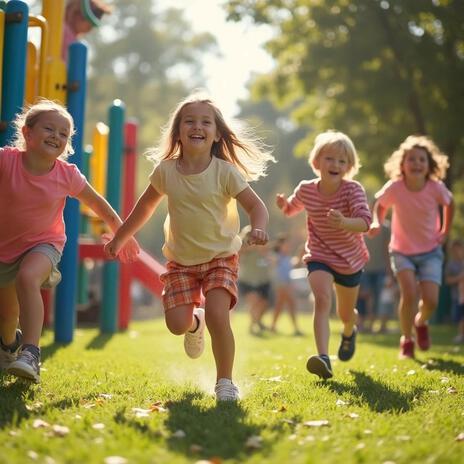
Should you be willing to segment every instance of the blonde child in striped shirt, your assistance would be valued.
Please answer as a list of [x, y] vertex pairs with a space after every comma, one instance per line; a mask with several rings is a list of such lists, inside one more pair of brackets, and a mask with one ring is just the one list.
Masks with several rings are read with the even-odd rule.
[[315, 144], [309, 156], [309, 163], [318, 177], [314, 179], [300, 182], [290, 197], [278, 193], [276, 199], [277, 205], [287, 217], [306, 210], [308, 237], [303, 258], [308, 270], [308, 279], [315, 299], [314, 322], [314, 332], [318, 355], [311, 356], [307, 362], [307, 370], [326, 380], [333, 376], [328, 350], [330, 332], [329, 317], [332, 304], [332, 287], [335, 287], [337, 312], [343, 324], [343, 330], [338, 355], [340, 361], [347, 361], [352, 358], [355, 348], [357, 312], [355, 308], [363, 267], [370, 258], [362, 235], [370, 228], [371, 216], [365, 192], [362, 186], [351, 178], [358, 172], [360, 164], [353, 142], [345, 134], [335, 131], [328, 131], [318, 135], [315, 140]]

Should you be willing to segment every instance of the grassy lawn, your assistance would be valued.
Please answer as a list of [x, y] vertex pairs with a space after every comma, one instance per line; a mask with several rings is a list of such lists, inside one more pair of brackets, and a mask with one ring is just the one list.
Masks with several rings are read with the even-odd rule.
[[[301, 325], [308, 334], [304, 337], [292, 337], [285, 315], [282, 319], [282, 334], [257, 337], [248, 334], [246, 316], [238, 312], [233, 319], [237, 345], [235, 377], [243, 398], [238, 404], [216, 404], [212, 394], [215, 377], [210, 346], [200, 360], [191, 361], [183, 353], [182, 338], [169, 334], [162, 320], [133, 323], [129, 331], [112, 336], [100, 336], [97, 329], [78, 329], [73, 344], [66, 346], [53, 344], [53, 333], [44, 333], [43, 342], [42, 384], [31, 385], [0, 374], [0, 463], [174, 463], [306, 463], [459, 463], [464, 455], [464, 440], [457, 437], [464, 432], [464, 347], [455, 347], [449, 342], [456, 333], [452, 327], [432, 327], [433, 345], [431, 352], [417, 354], [417, 360], [398, 361], [398, 335], [360, 335], [356, 357], [346, 364], [333, 360], [334, 379], [324, 382], [306, 372], [305, 364], [314, 347], [309, 316], [303, 316]], [[340, 326], [332, 321], [331, 353], [336, 353]]]

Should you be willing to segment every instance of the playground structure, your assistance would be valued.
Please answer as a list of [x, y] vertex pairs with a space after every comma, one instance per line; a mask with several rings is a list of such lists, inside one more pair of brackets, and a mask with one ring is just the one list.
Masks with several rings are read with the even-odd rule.
[[[124, 102], [115, 99], [108, 110], [108, 126], [101, 122], [94, 130], [93, 149], [83, 151], [83, 138], [86, 98], [87, 47], [83, 42], [75, 42], [70, 45], [67, 65], [61, 58], [65, 0], [42, 0], [42, 15], [31, 17], [27, 3], [20, 0], [0, 1], [0, 146], [7, 146], [13, 134], [12, 121], [25, 104], [30, 104], [40, 97], [56, 100], [66, 105], [74, 120], [76, 131], [73, 141], [74, 155], [68, 160], [76, 165], [122, 217], [127, 217], [135, 202], [135, 181], [137, 125], [134, 121], [126, 121]], [[160, 297], [162, 288], [159, 276], [165, 268], [142, 249], [137, 262], [126, 264], [107, 260], [103, 252], [103, 244], [80, 237], [80, 233], [89, 233], [92, 213], [85, 211], [81, 214], [77, 200], [68, 198], [64, 212], [67, 240], [60, 266], [62, 278], [54, 296], [48, 292], [43, 292], [45, 311], [45, 325], [50, 323], [50, 312], [54, 302], [54, 324], [55, 342], [70, 343], [73, 338], [76, 315], [77, 296], [85, 298], [87, 283], [87, 275], [83, 265], [78, 263], [86, 258], [105, 261], [103, 268], [100, 331], [106, 333], [111, 333], [128, 328], [131, 314], [130, 288], [132, 279], [136, 279], [153, 294]], [[31, 28], [40, 28], [40, 45], [35, 45], [28, 37]]]

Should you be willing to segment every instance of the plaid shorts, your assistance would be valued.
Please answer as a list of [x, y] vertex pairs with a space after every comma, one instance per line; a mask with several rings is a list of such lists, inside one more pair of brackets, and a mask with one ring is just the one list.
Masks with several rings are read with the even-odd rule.
[[167, 272], [162, 274], [159, 278], [164, 285], [162, 296], [163, 300], [163, 304], [166, 311], [181, 305], [192, 304], [199, 307], [201, 300], [201, 292], [204, 296], [210, 290], [216, 288], [224, 288], [232, 295], [230, 310], [234, 307], [237, 301], [238, 287], [237, 289], [238, 269], [238, 255], [233, 255], [229, 257], [214, 259], [206, 263], [189, 266], [184, 266], [175, 262], [171, 261], [166, 264]]

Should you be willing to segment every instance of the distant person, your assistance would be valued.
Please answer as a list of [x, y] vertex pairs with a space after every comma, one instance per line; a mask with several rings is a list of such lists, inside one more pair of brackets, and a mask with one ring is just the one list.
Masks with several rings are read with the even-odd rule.
[[[105, 199], [92, 188], [74, 164], [65, 161], [73, 152], [71, 138], [74, 132], [73, 119], [66, 109], [58, 104], [47, 100], [43, 100], [20, 113], [15, 120], [16, 137], [11, 147], [0, 148], [0, 346], [0, 362], [8, 373], [36, 382], [40, 381], [40, 350], [39, 345], [44, 315], [44, 308], [40, 291], [41, 287], [52, 287], [58, 284], [61, 278], [58, 266], [66, 239], [63, 212], [67, 196], [75, 197], [86, 205], [114, 231], [122, 224], [121, 219]], [[135, 259], [139, 247], [133, 238], [123, 250], [122, 258], [127, 261]], [[18, 316], [22, 332], [17, 328]]]
[[366, 264], [361, 280], [358, 299], [356, 307], [359, 313], [358, 322], [358, 328], [360, 332], [364, 331], [369, 332], [373, 330], [375, 321], [378, 315], [380, 295], [387, 275], [391, 273], [389, 261], [388, 248], [390, 237], [390, 229], [384, 224], [380, 233], [376, 236], [371, 238], [367, 237], [365, 242], [370, 256], [369, 260]]
[[293, 268], [293, 257], [291, 251], [289, 238], [285, 235], [280, 235], [277, 239], [274, 248], [275, 270], [274, 282], [275, 294], [275, 298], [273, 318], [271, 327], [271, 331], [277, 332], [277, 322], [283, 309], [286, 308], [290, 316], [295, 336], [302, 336], [303, 334], [299, 328], [297, 320], [296, 299], [291, 279], [291, 272]]
[[[391, 238], [390, 245], [391, 267], [398, 281], [400, 289], [399, 313], [401, 330], [400, 349], [400, 358], [413, 358], [415, 343], [413, 332], [414, 327], [418, 345], [421, 350], [429, 350], [430, 344], [428, 322], [438, 304], [439, 289], [442, 279], [443, 250], [442, 245], [450, 229], [453, 213], [453, 202], [451, 193], [442, 182], [448, 167], [448, 159], [429, 138], [422, 136], [408, 136], [385, 163], [385, 172], [390, 179], [376, 195], [376, 201], [374, 207], [374, 219], [369, 234], [373, 236], [379, 233], [387, 211], [392, 207]], [[439, 207], [443, 207], [443, 221], [440, 225]]]
[[380, 324], [376, 332], [376, 333], [383, 334], [388, 333], [388, 323], [394, 313], [398, 298], [398, 287], [396, 281], [391, 273], [387, 273], [384, 279], [382, 288], [380, 292], [378, 304], [376, 312], [376, 317]]
[[62, 58], [67, 61], [69, 45], [73, 42], [79, 40], [94, 28], [100, 26], [102, 17], [106, 14], [111, 14], [112, 8], [102, 0], [68, 0], [66, 4], [65, 10], [63, 31], [62, 54]]
[[[272, 284], [271, 279], [271, 262], [268, 249], [264, 246], [249, 245], [244, 242], [239, 253], [239, 266], [238, 283], [240, 295], [243, 296], [245, 305], [250, 315], [250, 323], [249, 332], [255, 335], [259, 335], [267, 328], [262, 321], [263, 316], [270, 305], [271, 299]], [[242, 230], [240, 235], [245, 239], [250, 230], [250, 226], [245, 226]]]
[[324, 379], [332, 378], [333, 374], [328, 351], [330, 331], [329, 319], [332, 302], [332, 290], [334, 284], [337, 301], [337, 312], [343, 324], [343, 329], [338, 354], [340, 361], [349, 361], [354, 354], [357, 330], [355, 325], [357, 314], [355, 307], [363, 268], [369, 257], [362, 233], [369, 229], [371, 217], [364, 188], [357, 182], [351, 179], [359, 170], [359, 160], [353, 143], [349, 137], [341, 132], [328, 131], [318, 135], [309, 157], [310, 165], [318, 177], [312, 180], [300, 182], [288, 200], [282, 193], [276, 196], [277, 205], [288, 217], [306, 210], [308, 238], [306, 244], [306, 252], [303, 259], [308, 269], [308, 277], [314, 298], [314, 332], [318, 354], [310, 357], [307, 362], [308, 371]]
[[458, 238], [452, 241], [450, 248], [450, 255], [445, 267], [445, 283], [451, 287], [452, 313], [452, 318], [453, 322], [458, 324], [458, 333], [454, 339], [454, 342], [458, 344], [464, 344], [464, 242]]
[[[268, 213], [264, 204], [247, 182], [264, 175], [266, 164], [274, 159], [269, 153], [248, 138], [234, 132], [226, 122], [220, 110], [209, 97], [194, 93], [179, 104], [172, 115], [161, 144], [153, 153], [153, 159], [157, 164], [150, 176], [150, 182], [131, 213], [106, 249], [110, 256], [116, 256], [121, 248], [149, 219], [165, 194], [168, 201], [168, 214], [165, 224], [165, 241], [163, 252], [168, 261], [166, 273], [160, 277], [164, 284], [163, 297], [166, 325], [171, 332], [177, 335], [185, 334], [184, 347], [188, 357], [197, 358], [203, 353], [205, 320], [211, 337], [217, 372], [215, 390], [217, 401], [239, 400], [239, 392], [232, 380], [235, 345], [228, 312], [236, 305], [237, 297], [238, 253], [241, 246], [239, 219], [236, 203], [238, 201], [249, 217], [251, 229], [244, 241], [249, 244], [264, 245], [268, 242]], [[205, 298], [205, 309], [199, 308], [202, 291]]]

